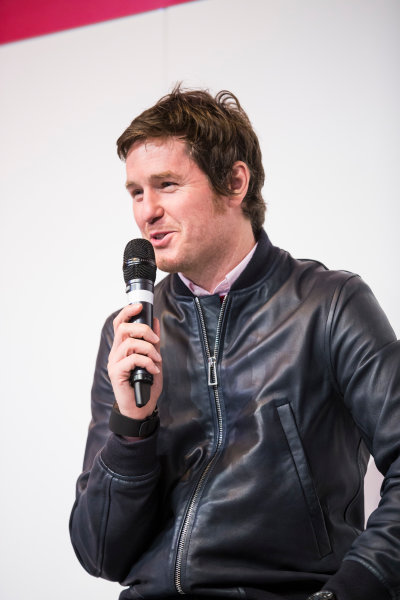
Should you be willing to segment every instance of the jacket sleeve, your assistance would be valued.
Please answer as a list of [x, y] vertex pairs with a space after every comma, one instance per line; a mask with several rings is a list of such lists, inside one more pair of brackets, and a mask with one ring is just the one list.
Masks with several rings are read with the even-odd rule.
[[108, 427], [109, 416], [115, 399], [107, 371], [107, 363], [113, 337], [112, 319], [116, 315], [111, 315], [103, 327], [92, 389], [92, 419], [90, 424], [82, 473], [78, 479], [76, 489], [76, 499], [70, 519], [70, 531], [73, 547], [83, 567], [93, 575], [116, 581], [122, 581], [135, 561], [153, 537], [156, 525], [156, 516], [158, 511], [157, 488], [160, 470], [156, 455], [157, 432], [148, 438], [135, 442], [129, 442], [111, 433]]
[[327, 583], [326, 587], [336, 593], [339, 600], [387, 600], [400, 598], [400, 345], [387, 319], [368, 286], [357, 275], [348, 279], [333, 301], [326, 334], [327, 353], [329, 357], [334, 384], [341, 395], [379, 469], [384, 476], [379, 506], [369, 518], [366, 529], [355, 541], [345, 558], [340, 569]]

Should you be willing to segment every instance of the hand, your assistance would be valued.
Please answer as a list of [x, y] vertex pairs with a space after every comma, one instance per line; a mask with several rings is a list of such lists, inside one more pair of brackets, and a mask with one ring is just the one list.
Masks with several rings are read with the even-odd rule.
[[[147, 325], [139, 323], [130, 323], [131, 318], [139, 314], [142, 309], [141, 303], [125, 306], [113, 321], [114, 333], [114, 341], [109, 355], [108, 372], [113, 388], [115, 398], [121, 413], [131, 418], [141, 420], [152, 414], [155, 409], [157, 402], [162, 390], [162, 359], [160, 353], [160, 328], [158, 320], [154, 318], [154, 331]], [[145, 368], [154, 378], [149, 402], [143, 407], [136, 407], [134, 391], [129, 382], [130, 372], [136, 367]]]

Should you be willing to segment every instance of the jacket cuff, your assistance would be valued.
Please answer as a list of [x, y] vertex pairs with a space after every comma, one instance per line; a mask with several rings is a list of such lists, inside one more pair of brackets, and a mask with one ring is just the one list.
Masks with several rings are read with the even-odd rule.
[[359, 562], [351, 559], [343, 561], [339, 570], [324, 584], [324, 588], [335, 593], [337, 600], [391, 600], [391, 596], [389, 591], [373, 573]]
[[129, 476], [133, 477], [145, 475], [153, 472], [157, 468], [158, 464], [156, 451], [157, 445], [157, 430], [152, 436], [135, 441], [129, 441], [115, 434], [111, 434], [101, 452], [101, 457], [106, 466], [115, 473], [124, 476]]

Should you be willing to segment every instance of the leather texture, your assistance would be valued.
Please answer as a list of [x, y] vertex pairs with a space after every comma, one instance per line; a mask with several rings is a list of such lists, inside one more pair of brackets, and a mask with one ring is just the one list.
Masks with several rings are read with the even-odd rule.
[[[263, 231], [255, 256], [226, 298], [221, 319], [221, 302], [218, 295], [195, 299], [176, 275], [166, 277], [156, 288], [154, 312], [161, 322], [164, 387], [159, 402], [160, 428], [152, 437], [129, 443], [110, 433], [107, 423], [114, 399], [106, 368], [112, 337], [112, 314], [103, 328], [92, 393], [92, 412], [83, 471], [77, 483], [77, 498], [71, 517], [71, 539], [80, 562], [90, 573], [130, 586], [120, 598], [224, 597], [300, 600], [317, 591], [341, 569], [342, 561], [357, 561], [382, 591], [382, 598], [400, 598], [400, 427], [399, 368], [400, 348], [393, 331], [368, 286], [358, 276], [348, 272], [330, 271], [317, 261], [293, 259], [288, 253], [273, 246]], [[364, 529], [363, 480], [370, 451], [384, 476], [382, 501]], [[207, 385], [207, 350], [213, 354], [217, 339], [216, 370], [218, 385]], [[205, 341], [201, 319], [207, 332]]]

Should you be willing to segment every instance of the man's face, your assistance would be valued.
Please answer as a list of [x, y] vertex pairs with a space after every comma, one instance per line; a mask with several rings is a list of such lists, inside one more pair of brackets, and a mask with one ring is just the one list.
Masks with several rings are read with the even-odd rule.
[[168, 272], [182, 272], [196, 283], [200, 284], [209, 279], [208, 274], [214, 273], [223, 257], [229, 250], [226, 246], [233, 244], [229, 232], [229, 208], [225, 198], [217, 198], [211, 187], [207, 177], [191, 158], [184, 142], [176, 138], [168, 139], [152, 139], [134, 144], [130, 150], [126, 160], [127, 182], [126, 186], [133, 200], [134, 217], [143, 237], [149, 240], [154, 247], [158, 268]]

